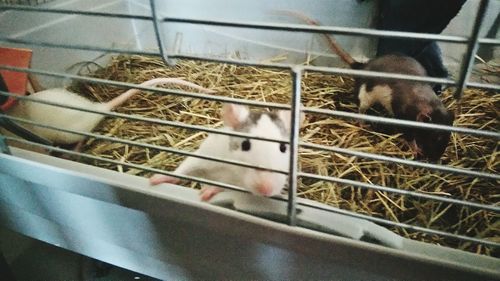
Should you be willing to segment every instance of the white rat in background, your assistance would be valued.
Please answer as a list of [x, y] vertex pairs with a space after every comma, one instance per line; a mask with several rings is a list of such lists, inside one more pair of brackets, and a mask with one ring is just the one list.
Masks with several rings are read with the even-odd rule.
[[[8, 115], [59, 128], [84, 132], [87, 133], [91, 132], [98, 123], [105, 118], [105, 115], [87, 112], [24, 100], [19, 100], [16, 104], [9, 109], [6, 113]], [[109, 112], [126, 101], [134, 95], [142, 91], [137, 89], [130, 89], [106, 103], [101, 103], [93, 102], [77, 94], [62, 88], [53, 88], [31, 94], [30, 97], [45, 101], [64, 104], [69, 106], [85, 108], [85, 109], [103, 111]], [[82, 135], [73, 134], [24, 123], [20, 123], [20, 125], [37, 135], [57, 144], [74, 144], [82, 141], [87, 137]], [[179, 78], [155, 78], [139, 84], [139, 86], [150, 87], [167, 84], [176, 84], [191, 87], [206, 93], [212, 93], [213, 91]]]
[[[288, 176], [284, 174], [227, 164], [193, 157], [187, 157], [174, 172], [178, 174], [198, 177], [242, 187], [257, 195], [270, 196], [280, 194], [287, 183]], [[277, 170], [288, 171], [290, 155], [289, 146], [284, 143], [271, 142], [216, 134], [209, 134], [194, 154], [216, 157], [229, 160], [238, 161], [265, 168]], [[222, 117], [225, 125], [223, 130], [247, 133], [254, 136], [276, 139], [290, 140], [291, 111], [287, 110], [272, 112], [261, 111], [257, 112], [252, 112], [245, 106], [233, 104], [226, 104], [223, 106]], [[211, 186], [203, 186], [200, 195], [202, 201], [208, 201], [216, 194], [224, 190], [222, 188]], [[155, 174], [149, 179], [152, 185], [163, 183], [178, 183], [180, 179], [173, 177], [159, 174]], [[301, 113], [300, 126], [305, 118]]]

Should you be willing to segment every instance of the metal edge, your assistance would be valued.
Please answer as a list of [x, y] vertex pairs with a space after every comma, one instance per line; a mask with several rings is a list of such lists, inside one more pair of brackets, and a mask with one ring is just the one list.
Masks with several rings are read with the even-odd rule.
[[[292, 237], [292, 241], [296, 239], [314, 241], [323, 245], [318, 249], [324, 249], [325, 245], [349, 248], [354, 254], [358, 251], [367, 254], [381, 255], [392, 258], [400, 262], [405, 260], [415, 266], [418, 261], [423, 266], [437, 267], [472, 274], [477, 274], [483, 277], [488, 277], [500, 278], [500, 260], [491, 257], [481, 256], [461, 251], [406, 239], [405, 244], [414, 250], [422, 247], [426, 250], [419, 253], [393, 249], [360, 241], [353, 240], [299, 227], [292, 227], [253, 216], [244, 214], [202, 202], [197, 199], [196, 191], [173, 185], [164, 185], [153, 189], [148, 186], [147, 179], [70, 161], [12, 147], [13, 156], [0, 154], [0, 163], [5, 160], [16, 161], [28, 166], [49, 169], [86, 180], [107, 183], [119, 189], [124, 189], [148, 197], [154, 197], [159, 200], [166, 200], [190, 206], [202, 212], [207, 212], [249, 224], [281, 232]], [[254, 233], [249, 236], [250, 239], [263, 239], [270, 243], [281, 246], [290, 246], [285, 242]], [[128, 203], [127, 208], [141, 209], [148, 212], [147, 207], [135, 205], [133, 201]], [[12, 172], [4, 165], [0, 165], [0, 172], [10, 174]], [[67, 192], [89, 196], [80, 190], [62, 190]], [[98, 196], [93, 199], [107, 200]], [[237, 235], [250, 235], [241, 232]], [[20, 172], [15, 170], [14, 174]]]

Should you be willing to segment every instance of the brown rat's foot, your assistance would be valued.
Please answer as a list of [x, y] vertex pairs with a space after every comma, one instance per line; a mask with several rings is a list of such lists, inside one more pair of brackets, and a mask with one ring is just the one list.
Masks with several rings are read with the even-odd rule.
[[202, 201], [208, 201], [214, 196], [219, 193], [223, 191], [223, 189], [219, 187], [209, 186], [203, 186], [200, 191], [200, 197]]
[[369, 129], [370, 125], [369, 127], [369, 124], [365, 123], [367, 122], [363, 120], [359, 120], [358, 123], [358, 124], [361, 129], [365, 129], [365, 130]]
[[[359, 119], [358, 121], [357, 119], [360, 128], [364, 129], [368, 129], [369, 126], [365, 120]], [[369, 108], [365, 108], [366, 106], [362, 108], [360, 106], [360, 108], [358, 112], [358, 114], [366, 114], [366, 110]]]
[[414, 157], [416, 158], [420, 156], [423, 156], [423, 152], [422, 152], [421, 148], [418, 147], [415, 140], [410, 141], [412, 142], [407, 142], [409, 146], [413, 152]]
[[166, 175], [159, 174], [155, 174], [150, 178], [149, 179], [149, 183], [152, 185], [157, 185], [162, 183], [166, 183], [177, 184], [181, 180], [178, 178]]

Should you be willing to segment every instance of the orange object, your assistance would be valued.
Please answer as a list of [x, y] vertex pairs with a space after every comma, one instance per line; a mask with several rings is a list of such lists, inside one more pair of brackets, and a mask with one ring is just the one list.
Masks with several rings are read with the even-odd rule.
[[[32, 50], [26, 49], [12, 48], [8, 48], [0, 47], [0, 65], [4, 65], [23, 68], [29, 68], [32, 56]], [[7, 86], [9, 92], [19, 95], [23, 96], [26, 94], [26, 90], [28, 79], [28, 74], [23, 72], [18, 72], [0, 69], [0, 73], [2, 76]], [[13, 105], [15, 104], [16, 100], [10, 96], [6, 103], [1, 106], [1, 110], [5, 111]]]

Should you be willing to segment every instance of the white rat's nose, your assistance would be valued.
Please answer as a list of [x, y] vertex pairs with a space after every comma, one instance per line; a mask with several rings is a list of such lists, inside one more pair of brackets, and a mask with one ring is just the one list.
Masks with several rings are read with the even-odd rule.
[[273, 192], [272, 187], [270, 184], [265, 183], [261, 183], [256, 186], [256, 190], [258, 193], [259, 194], [265, 196], [271, 196]]
[[268, 196], [268, 197], [273, 195], [273, 186], [272, 182], [268, 179], [264, 178], [257, 182], [255, 189], [258, 194], [264, 196]]

